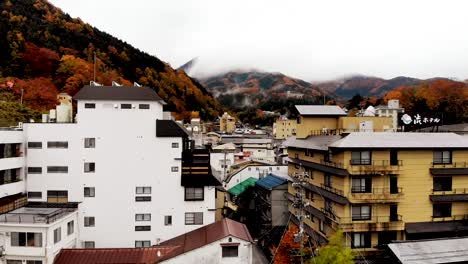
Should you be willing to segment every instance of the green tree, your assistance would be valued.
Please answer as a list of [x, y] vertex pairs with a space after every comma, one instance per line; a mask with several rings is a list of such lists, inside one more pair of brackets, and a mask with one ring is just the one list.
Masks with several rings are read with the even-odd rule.
[[354, 259], [353, 253], [350, 249], [345, 247], [343, 240], [343, 234], [341, 230], [338, 230], [332, 237], [331, 235], [328, 245], [322, 247], [318, 249], [318, 256], [313, 260], [309, 263], [320, 264], [354, 264], [353, 257]]

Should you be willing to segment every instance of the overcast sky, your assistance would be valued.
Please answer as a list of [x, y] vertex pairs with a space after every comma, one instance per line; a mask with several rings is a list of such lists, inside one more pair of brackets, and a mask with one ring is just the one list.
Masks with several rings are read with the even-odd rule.
[[262, 0], [131, 0], [82, 0], [78, 1], [64, 0], [49, 1], [74, 17], [79, 17], [84, 21], [133, 45], [177, 67], [194, 57], [200, 58], [192, 74], [198, 76], [233, 69], [256, 69], [279, 72], [309, 81], [331, 79], [353, 74], [363, 74], [389, 78], [402, 75], [422, 78], [439, 77], [468, 78], [468, 1], [399, 0], [387, 1], [364, 0], [360, 1]]

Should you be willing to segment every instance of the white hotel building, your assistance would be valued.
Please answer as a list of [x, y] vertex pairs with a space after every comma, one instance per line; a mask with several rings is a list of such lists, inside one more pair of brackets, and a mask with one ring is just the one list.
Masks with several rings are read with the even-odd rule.
[[[53, 263], [54, 245], [63, 240], [67, 241], [67, 247], [147, 247], [216, 221], [215, 186], [221, 185], [211, 174], [209, 154], [207, 150], [194, 149], [185, 129], [174, 121], [164, 118], [163, 102], [152, 89], [146, 87], [98, 86], [86, 86], [73, 97], [77, 102], [76, 123], [27, 123], [19, 130], [0, 132], [0, 189], [0, 212], [10, 212], [0, 216], [0, 236], [1, 254], [0, 263], [17, 264]], [[29, 232], [40, 232], [41, 236], [15, 233], [23, 227]], [[76, 226], [71, 234], [68, 226], [70, 221]], [[12, 157], [2, 157], [2, 148], [7, 154]], [[27, 194], [28, 206], [24, 207], [26, 200], [22, 194]], [[54, 228], [50, 236], [48, 228]], [[26, 244], [18, 251], [21, 243]], [[57, 225], [63, 225], [58, 232]]]

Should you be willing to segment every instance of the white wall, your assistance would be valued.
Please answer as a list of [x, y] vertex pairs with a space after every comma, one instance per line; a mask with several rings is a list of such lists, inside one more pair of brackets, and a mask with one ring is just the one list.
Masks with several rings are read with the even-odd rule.
[[261, 166], [248, 166], [244, 168], [240, 171], [236, 173], [226, 185], [225, 188], [228, 190], [238, 184], [250, 177], [258, 179], [262, 176], [266, 176], [270, 173], [280, 177], [287, 177], [288, 173], [288, 167], [284, 165], [269, 165], [265, 166], [263, 165]]
[[0, 130], [0, 144], [5, 144], [20, 143], [20, 149], [21, 153], [20, 157], [16, 157], [6, 158], [0, 159], [0, 170], [6, 170], [10, 169], [21, 168], [19, 173], [21, 181], [10, 183], [6, 183], [0, 186], [0, 198], [7, 196], [12, 195], [19, 193], [25, 192], [25, 188], [26, 188], [24, 179], [25, 153], [24, 149], [25, 143], [25, 133], [21, 130]]
[[[226, 165], [227, 163], [226, 173], [228, 173], [231, 167], [234, 163], [234, 153], [226, 153], [226, 154], [222, 152], [214, 152], [210, 153], [210, 162], [213, 169], [215, 170], [218, 175], [224, 176], [224, 168], [221, 166], [224, 164], [224, 160], [226, 157]], [[224, 180], [224, 178], [221, 179]]]
[[[250, 242], [239, 239], [235, 237], [230, 236], [199, 248], [178, 256], [162, 262], [160, 263], [175, 264], [195, 263], [212, 264], [235, 264], [244, 263], [248, 264], [252, 263], [252, 245]], [[238, 250], [238, 257], [222, 257], [222, 250], [221, 243], [239, 243]], [[229, 238], [231, 238], [233, 242], [229, 242]]]

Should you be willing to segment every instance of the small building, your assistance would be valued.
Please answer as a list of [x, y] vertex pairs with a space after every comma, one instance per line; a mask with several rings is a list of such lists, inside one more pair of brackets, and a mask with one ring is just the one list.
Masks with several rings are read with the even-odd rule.
[[398, 128], [398, 114], [400, 113], [404, 113], [404, 108], [400, 107], [399, 102], [399, 100], [395, 99], [391, 99], [393, 100], [389, 100], [387, 106], [383, 105], [376, 106], [375, 109], [376, 116], [381, 117], [390, 117], [392, 120], [392, 125], [395, 130], [399, 129]]
[[220, 131], [226, 133], [231, 134], [235, 131], [236, 127], [235, 122], [235, 118], [230, 115], [226, 112], [224, 112], [224, 113], [220, 118]]
[[235, 161], [234, 154], [236, 150], [235, 144], [230, 143], [220, 145], [213, 148], [210, 153], [211, 157], [211, 165], [214, 173], [217, 177], [223, 181], [226, 177]]
[[275, 137], [275, 139], [285, 139], [296, 134], [297, 124], [297, 120], [293, 119], [289, 119], [285, 116], [281, 116], [281, 117], [277, 119], [273, 125], [273, 133]]
[[296, 105], [296, 108], [300, 116], [299, 117], [297, 123], [297, 130], [296, 134], [298, 138], [306, 138], [311, 135], [320, 135], [336, 129], [338, 128], [338, 117], [343, 116], [347, 116], [347, 113], [343, 109], [336, 105]]

